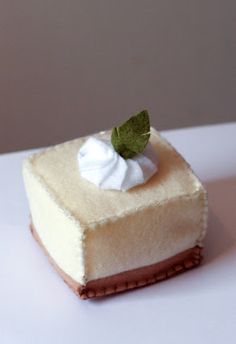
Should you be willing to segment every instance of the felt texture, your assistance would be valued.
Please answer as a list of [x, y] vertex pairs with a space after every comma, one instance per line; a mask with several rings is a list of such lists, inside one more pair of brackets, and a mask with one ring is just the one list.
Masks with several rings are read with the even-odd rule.
[[[152, 128], [150, 142], [159, 159], [158, 172], [146, 183], [125, 192], [114, 190], [102, 190], [80, 176], [77, 161], [77, 155], [80, 148], [87, 138], [81, 138], [52, 147], [35, 154], [26, 160], [23, 168], [23, 172], [33, 223], [44, 245], [59, 267], [79, 283], [83, 284], [95, 279], [102, 278], [128, 270], [156, 263], [197, 245], [202, 246], [207, 220], [207, 202], [206, 191], [189, 166], [180, 155], [156, 130]], [[106, 131], [95, 135], [101, 138], [109, 138], [110, 132]]]

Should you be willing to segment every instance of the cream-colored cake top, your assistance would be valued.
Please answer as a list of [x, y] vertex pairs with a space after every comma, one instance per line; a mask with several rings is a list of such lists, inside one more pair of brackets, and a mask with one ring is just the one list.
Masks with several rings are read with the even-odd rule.
[[[77, 160], [77, 155], [80, 148], [85, 141], [86, 137], [67, 142], [51, 147], [33, 155], [26, 162], [25, 168], [30, 168], [33, 174], [38, 176], [55, 199], [84, 226], [102, 223], [108, 219], [112, 219], [167, 200], [197, 192], [202, 186], [196, 176], [194, 175], [189, 166], [180, 155], [156, 130], [152, 128], [151, 133], [150, 142], [154, 149], [158, 155], [158, 172], [146, 183], [124, 192], [115, 190], [103, 190], [97, 187], [80, 176]], [[109, 137], [110, 132], [96, 134], [100, 137]]]

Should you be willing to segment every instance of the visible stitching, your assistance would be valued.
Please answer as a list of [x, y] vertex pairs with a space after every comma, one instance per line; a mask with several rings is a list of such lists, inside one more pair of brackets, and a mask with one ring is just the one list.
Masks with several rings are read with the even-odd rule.
[[[201, 192], [202, 188], [202, 184], [201, 182], [192, 169], [190, 165], [184, 158], [166, 138], [162, 136], [162, 134], [152, 127], [151, 129], [152, 135], [163, 140], [164, 145], [169, 146], [173, 150], [175, 154], [177, 159], [184, 163], [189, 170], [187, 171], [188, 175], [189, 173], [194, 177], [197, 188], [194, 192], [190, 193], [183, 194], [179, 196], [173, 197], [170, 199], [164, 199], [158, 202], [147, 204], [146, 205], [134, 210], [132, 209], [126, 212], [112, 216], [106, 218], [100, 221], [86, 223], [87, 228], [94, 229], [102, 225], [110, 222], [114, 222], [121, 216], [133, 215], [133, 212], [145, 210], [148, 207], [152, 207], [161, 206], [170, 201], [174, 201], [177, 199], [189, 199], [194, 196]], [[47, 183], [42, 176], [35, 172], [32, 165], [35, 159], [43, 155], [47, 152], [56, 150], [60, 147], [70, 145], [79, 140], [85, 141], [91, 134], [83, 137], [74, 139], [69, 141], [45, 148], [40, 151], [33, 154], [27, 158], [28, 162], [27, 167], [34, 176], [39, 179], [41, 186], [47, 190], [51, 197], [59, 206], [61, 210], [81, 226], [85, 225], [76, 215], [69, 211], [63, 202], [51, 188]], [[104, 132], [98, 132], [91, 135], [103, 135]], [[105, 134], [108, 133], [109, 135], [109, 129]]]
[[196, 244], [201, 247], [203, 246], [202, 241], [205, 236], [206, 232], [207, 223], [208, 211], [208, 199], [207, 192], [203, 187], [203, 192], [201, 198], [202, 210], [201, 219], [199, 225], [201, 229], [201, 231], [198, 239]]
[[193, 253], [191, 253], [191, 256], [187, 258], [181, 263], [176, 264], [166, 271], [163, 271], [157, 274], [154, 274], [148, 278], [136, 281], [124, 282], [120, 284], [115, 285], [98, 289], [99, 290], [89, 289], [87, 290], [85, 285], [79, 292], [79, 294], [82, 299], [92, 298], [104, 296], [120, 292], [138, 287], [142, 287], [151, 284], [162, 281], [185, 271], [193, 268], [197, 266], [201, 263], [202, 257], [201, 252], [202, 248], [198, 246], [193, 249]]
[[165, 205], [170, 202], [174, 202], [178, 200], [191, 200], [193, 196], [194, 197], [198, 195], [202, 190], [201, 188], [190, 194], [188, 193], [182, 195], [173, 197], [169, 199], [164, 199], [158, 202], [147, 204], [144, 206], [127, 211], [117, 215], [108, 217], [101, 221], [93, 222], [89, 222], [87, 225], [88, 228], [92, 230], [107, 223], [111, 223], [114, 222], [121, 217], [130, 216], [137, 212], [139, 212], [147, 209], [148, 208], [155, 208], [158, 206], [160, 207]]

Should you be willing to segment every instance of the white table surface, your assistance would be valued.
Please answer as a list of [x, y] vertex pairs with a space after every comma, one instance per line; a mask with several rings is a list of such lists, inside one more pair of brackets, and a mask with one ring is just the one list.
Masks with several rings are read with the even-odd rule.
[[119, 295], [98, 300], [82, 301], [77, 298], [54, 271], [28, 231], [29, 212], [21, 176], [22, 161], [31, 151], [13, 153], [0, 156], [0, 336], [0, 344], [43, 343], [162, 343], [208, 343], [236, 343], [236, 123], [169, 131], [163, 133], [191, 164], [208, 189], [210, 210], [209, 225], [205, 248], [205, 260], [201, 267], [159, 284]]

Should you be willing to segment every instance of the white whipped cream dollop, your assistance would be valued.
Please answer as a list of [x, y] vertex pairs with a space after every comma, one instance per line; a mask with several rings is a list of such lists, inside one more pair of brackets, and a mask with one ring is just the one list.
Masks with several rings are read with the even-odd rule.
[[82, 177], [93, 183], [101, 189], [106, 189], [127, 190], [137, 185], [145, 183], [149, 179], [157, 172], [157, 157], [150, 144], [146, 146], [142, 154], [138, 154], [134, 158], [126, 160], [117, 153], [109, 140], [99, 139], [95, 137], [90, 137], [81, 147], [78, 153], [78, 161], [80, 173]]

